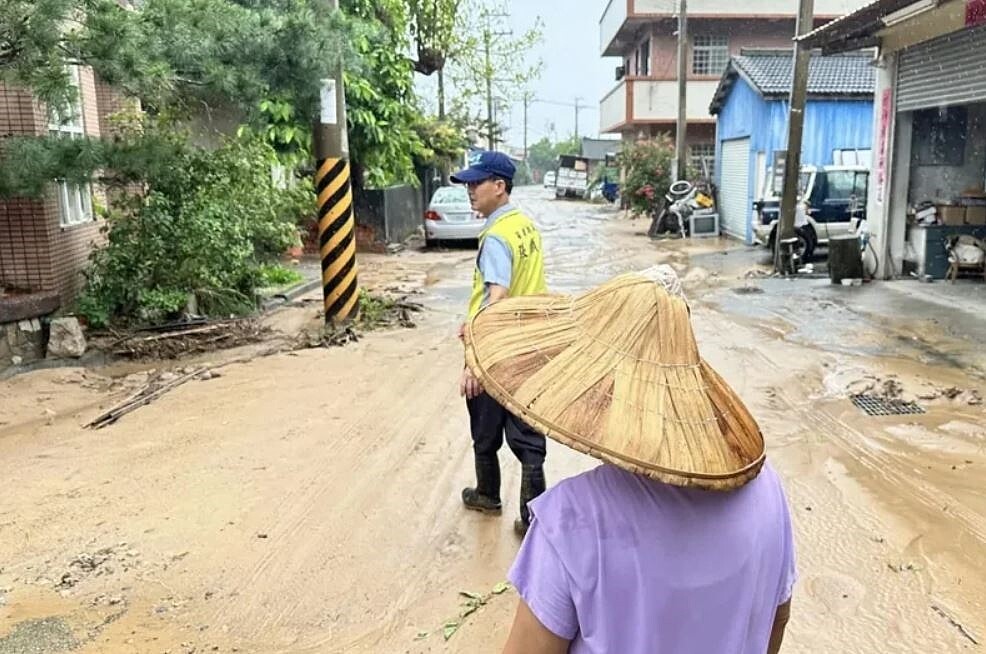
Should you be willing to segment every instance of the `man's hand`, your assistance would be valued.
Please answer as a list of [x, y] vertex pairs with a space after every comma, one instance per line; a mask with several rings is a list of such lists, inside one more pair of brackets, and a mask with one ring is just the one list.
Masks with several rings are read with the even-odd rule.
[[484, 390], [479, 380], [475, 377], [467, 365], [463, 371], [460, 383], [460, 394], [470, 400], [475, 398], [482, 394]]
[[489, 294], [488, 304], [493, 304], [509, 297], [509, 288], [495, 284], [488, 284], [487, 286]]

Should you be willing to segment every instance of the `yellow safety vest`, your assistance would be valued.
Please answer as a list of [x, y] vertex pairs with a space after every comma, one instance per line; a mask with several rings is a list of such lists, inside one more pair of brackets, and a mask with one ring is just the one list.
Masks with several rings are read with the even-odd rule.
[[[480, 235], [479, 241], [480, 253], [487, 235], [494, 235], [507, 244], [512, 254], [512, 266], [509, 297], [542, 294], [547, 292], [544, 270], [542, 241], [540, 233], [532, 220], [518, 210], [512, 210], [501, 217], [490, 227], [484, 230]], [[470, 320], [481, 310], [485, 293], [485, 282], [479, 269], [477, 256], [477, 264], [474, 271], [474, 281], [468, 316]]]

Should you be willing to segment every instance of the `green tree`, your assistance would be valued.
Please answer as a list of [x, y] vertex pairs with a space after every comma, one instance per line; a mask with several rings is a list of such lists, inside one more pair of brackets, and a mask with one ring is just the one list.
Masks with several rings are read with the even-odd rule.
[[672, 178], [675, 152], [674, 143], [668, 135], [661, 135], [656, 138], [631, 144], [626, 144], [618, 159], [625, 173], [625, 181], [623, 185], [623, 196], [635, 213], [645, 213], [655, 207], [669, 186]]
[[581, 142], [577, 137], [573, 136], [563, 141], [553, 143], [546, 137], [531, 145], [528, 150], [528, 164], [532, 171], [538, 173], [542, 176], [545, 172], [556, 169], [559, 156], [565, 154], [579, 154], [581, 149]]
[[0, 78], [31, 89], [40, 99], [54, 105], [64, 104], [75, 95], [65, 65], [76, 63], [91, 66], [101, 78], [141, 101], [146, 109], [180, 116], [216, 104], [235, 105], [249, 119], [260, 118], [259, 102], [268, 97], [288, 98], [303, 116], [315, 116], [318, 94], [316, 84], [348, 51], [348, 27], [339, 15], [329, 14], [320, 0], [273, 0], [269, 2], [218, 0], [144, 0], [136, 11], [125, 9], [114, 0], [5, 0], [0, 5]]
[[450, 72], [461, 104], [460, 109], [470, 115], [486, 136], [490, 149], [494, 148], [501, 128], [494, 116], [493, 106], [496, 98], [511, 101], [520, 100], [524, 90], [540, 75], [541, 61], [531, 59], [532, 50], [542, 41], [543, 32], [540, 20], [530, 29], [516, 36], [505, 30], [505, 14], [500, 3], [495, 0], [475, 0], [465, 11], [462, 22], [463, 37], [456, 55], [451, 61]]
[[444, 120], [446, 116], [445, 70], [449, 57], [456, 56], [464, 46], [464, 39], [461, 31], [463, 26], [462, 15], [459, 11], [463, 0], [407, 0], [409, 28], [415, 43], [417, 55], [414, 67], [417, 72], [427, 76], [437, 73], [438, 85], [437, 95], [438, 118]]
[[345, 78], [350, 141], [356, 184], [366, 183], [372, 187], [383, 187], [397, 183], [417, 183], [414, 167], [415, 159], [425, 153], [425, 147], [413, 127], [421, 118], [413, 88], [414, 65], [406, 53], [411, 45], [406, 31], [407, 15], [404, 0], [343, 0], [340, 6], [346, 14], [360, 21], [360, 29], [355, 33], [352, 44], [362, 64], [346, 71]]

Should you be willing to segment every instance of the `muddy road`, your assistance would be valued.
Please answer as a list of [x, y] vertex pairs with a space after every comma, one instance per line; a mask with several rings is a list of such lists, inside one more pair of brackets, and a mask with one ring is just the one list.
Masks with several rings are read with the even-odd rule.
[[[456, 388], [463, 357], [455, 333], [468, 292], [472, 251], [452, 249], [362, 259], [364, 285], [413, 291], [427, 306], [416, 329], [375, 333], [345, 348], [299, 350], [225, 366], [217, 378], [187, 383], [101, 431], [80, 426], [128, 394], [127, 379], [142, 366], [38, 371], [0, 382], [0, 653], [339, 653], [500, 652], [516, 603], [513, 592], [496, 593], [519, 545], [512, 527], [520, 473], [507, 450], [503, 451], [505, 512], [499, 520], [461, 510], [458, 491], [473, 480], [466, 413]], [[521, 189], [516, 198], [543, 226], [550, 286], [575, 292], [622, 272], [665, 262], [676, 266], [685, 278], [702, 352], [742, 394], [764, 430], [773, 464], [785, 479], [797, 532], [800, 575], [785, 652], [977, 652], [986, 638], [986, 459], [978, 322], [969, 318], [943, 319], [933, 303], [891, 297], [874, 286], [849, 296], [819, 280], [792, 282], [760, 278], [755, 256], [717, 240], [651, 243], [641, 235], [647, 227], [610, 210], [555, 200], [543, 189]], [[846, 396], [867, 391], [920, 400], [926, 414], [873, 418], [853, 407]], [[549, 442], [548, 483], [594, 466], [594, 461]], [[315, 320], [313, 306], [301, 304], [270, 315], [268, 324], [290, 336]], [[952, 327], [933, 339], [929, 326], [942, 319]]]

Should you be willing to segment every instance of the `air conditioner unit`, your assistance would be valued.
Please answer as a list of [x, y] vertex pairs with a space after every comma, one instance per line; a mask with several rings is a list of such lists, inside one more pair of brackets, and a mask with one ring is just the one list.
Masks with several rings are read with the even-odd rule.
[[620, 81], [625, 77], [626, 73], [625, 66], [620, 66], [616, 67], [615, 72], [615, 77], [616, 81]]

